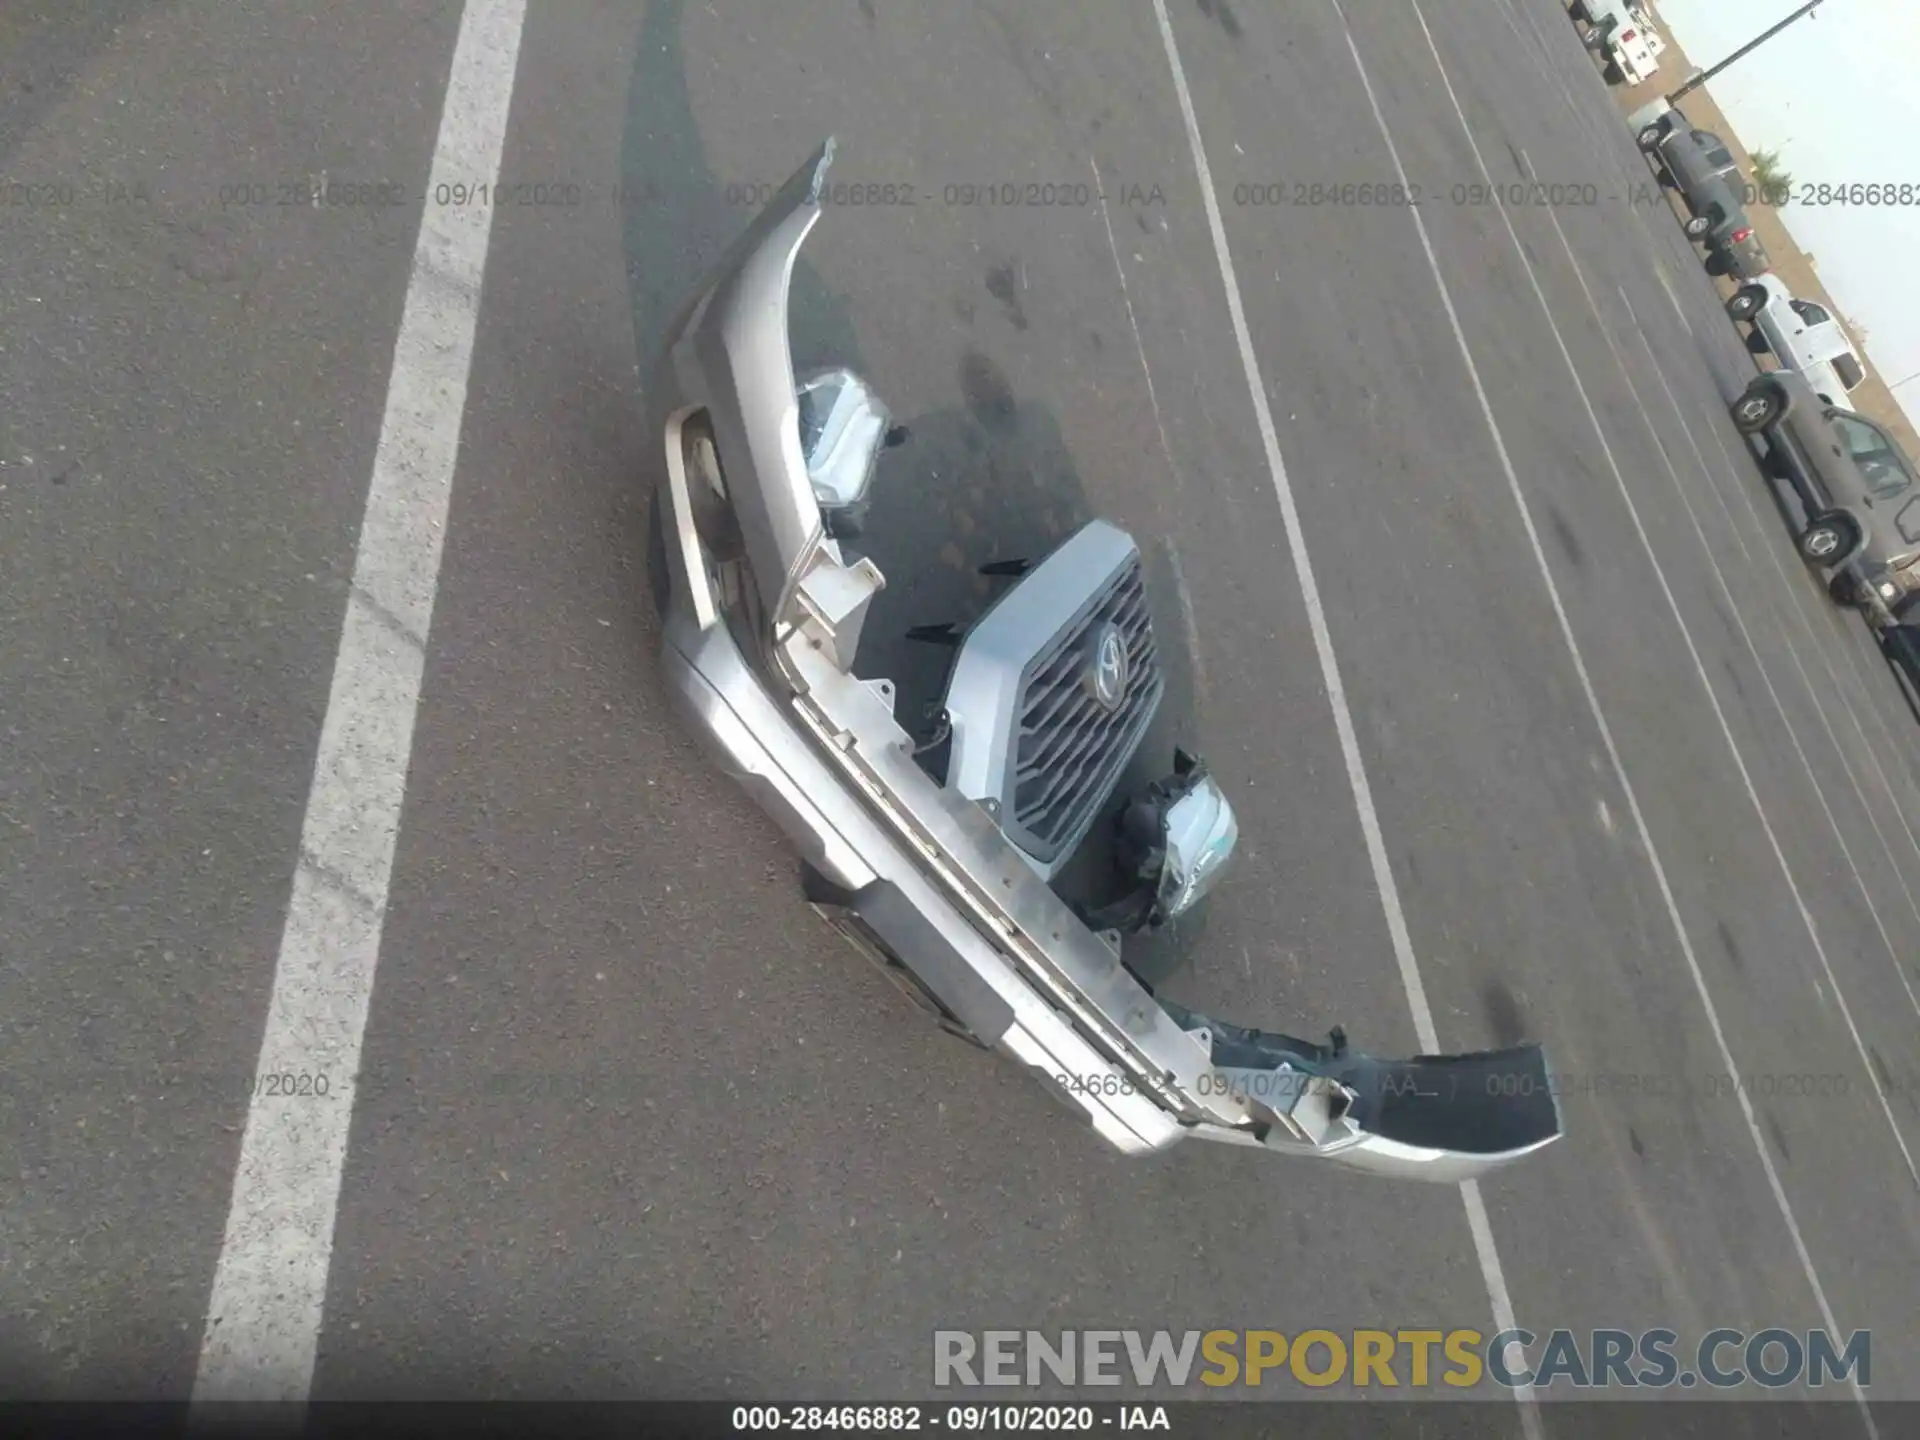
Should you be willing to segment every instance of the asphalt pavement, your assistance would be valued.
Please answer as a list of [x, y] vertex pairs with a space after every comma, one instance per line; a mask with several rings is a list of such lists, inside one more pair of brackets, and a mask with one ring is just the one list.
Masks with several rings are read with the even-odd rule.
[[[1170, 48], [1154, 1], [532, 4], [521, 37], [431, 632], [360, 1068], [305, 1103], [353, 1105], [311, 1392], [314, 1397], [895, 1397], [928, 1393], [934, 1329], [1494, 1327], [1501, 1302], [1528, 1328], [1871, 1329], [1875, 1397], [1918, 1398], [1912, 1296], [1920, 1291], [1920, 779], [1912, 717], [1864, 629], [1825, 600], [1725, 412], [1753, 365], [1561, 8], [1544, 0], [1287, 5], [1167, 0]], [[185, 1396], [200, 1352], [421, 214], [479, 200], [427, 185], [462, 7], [95, 5], [7, 11], [0, 152], [0, 942], [0, 1390], [39, 1397]], [[1167, 994], [1214, 1013], [1399, 1055], [1419, 1042], [1304, 597], [1322, 603], [1398, 903], [1444, 1048], [1545, 1040], [1564, 1086], [1565, 1140], [1482, 1185], [1490, 1252], [1459, 1194], [1194, 1144], [1142, 1162], [1113, 1157], [1020, 1072], [936, 1034], [799, 902], [794, 857], [675, 722], [653, 668], [641, 376], [673, 307], [758, 201], [831, 132], [839, 180], [878, 200], [830, 208], [795, 275], [795, 355], [872, 374], [915, 438], [884, 461], [877, 513], [922, 547], [883, 612], [902, 629], [976, 595], [967, 565], [998, 526], [1047, 535], [1104, 514], [1143, 538], [1162, 631], [1180, 638], [1176, 718], [1230, 789], [1243, 826], [1237, 869], [1168, 954]], [[1241, 354], [1182, 100], [1185, 88], [1252, 348]], [[1276, 485], [1296, 502], [1313, 581], [1295, 566]], [[1268, 465], [1248, 376], [1271, 408], [1285, 475]]]

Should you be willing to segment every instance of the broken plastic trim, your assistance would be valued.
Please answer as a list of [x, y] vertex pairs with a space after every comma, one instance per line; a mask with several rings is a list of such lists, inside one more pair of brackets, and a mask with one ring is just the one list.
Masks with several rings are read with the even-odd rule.
[[1334, 1030], [1331, 1046], [1239, 1026], [1195, 1012], [1157, 995], [1160, 1006], [1186, 1030], [1207, 1032], [1211, 1038], [1211, 1061], [1217, 1070], [1231, 1072], [1275, 1072], [1281, 1067], [1336, 1082], [1353, 1095], [1343, 1114], [1360, 1129], [1410, 1147], [1497, 1156], [1523, 1149], [1560, 1130], [1555, 1084], [1542, 1046], [1531, 1044], [1496, 1050], [1385, 1061], [1346, 1048], [1344, 1033]]

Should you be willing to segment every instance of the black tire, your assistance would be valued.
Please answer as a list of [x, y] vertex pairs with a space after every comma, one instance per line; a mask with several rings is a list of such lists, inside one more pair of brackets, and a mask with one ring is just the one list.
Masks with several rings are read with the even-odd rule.
[[1711, 230], [1713, 222], [1710, 216], [1695, 216], [1689, 218], [1683, 225], [1683, 232], [1689, 239], [1698, 241], [1705, 236]]
[[1726, 303], [1727, 313], [1731, 319], [1742, 321], [1752, 319], [1767, 303], [1768, 293], [1763, 285], [1744, 285]]
[[1653, 152], [1657, 149], [1665, 133], [1664, 123], [1655, 122], [1644, 127], [1637, 133], [1636, 141], [1640, 149], [1645, 152]]
[[1747, 435], [1758, 434], [1765, 431], [1777, 420], [1785, 407], [1779, 392], [1769, 385], [1755, 385], [1730, 407], [1730, 412], [1737, 429]]
[[1841, 563], [1858, 547], [1860, 535], [1856, 521], [1842, 512], [1829, 512], [1814, 517], [1799, 538], [1798, 544], [1801, 555], [1810, 564], [1828, 568]]

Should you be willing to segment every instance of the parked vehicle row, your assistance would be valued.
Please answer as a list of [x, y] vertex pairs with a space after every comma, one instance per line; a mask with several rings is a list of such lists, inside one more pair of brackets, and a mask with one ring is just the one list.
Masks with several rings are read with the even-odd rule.
[[[1686, 211], [1682, 232], [1704, 250], [1707, 270], [1735, 282], [1725, 310], [1755, 356], [1771, 356], [1776, 367], [1755, 377], [1730, 405], [1731, 417], [1766, 473], [1790, 489], [1802, 512], [1796, 545], [1803, 560], [1825, 579], [1832, 600], [1863, 612], [1920, 720], [1920, 468], [1888, 430], [1853, 409], [1853, 394], [1865, 381], [1865, 362], [1838, 318], [1823, 304], [1797, 296], [1779, 275], [1747, 209], [1761, 198], [1724, 137], [1695, 123], [1662, 96], [1627, 116], [1637, 146]], [[1589, 49], [1603, 50], [1626, 83], [1637, 84], [1652, 73], [1651, 59], [1664, 50], [1643, 9], [1617, 0], [1573, 0], [1571, 12]]]
[[1778, 275], [1743, 203], [1752, 191], [1724, 137], [1693, 124], [1680, 109], [1659, 101], [1631, 116], [1636, 142], [1680, 197], [1688, 214], [1682, 230], [1707, 251], [1708, 268], [1739, 284], [1725, 305], [1730, 321], [1748, 326], [1748, 349], [1772, 356], [1778, 368], [1755, 378], [1730, 408], [1736, 425], [1757, 450], [1764, 471], [1791, 487], [1805, 514], [1797, 545], [1804, 560], [1824, 575], [1835, 602], [1860, 608], [1877, 628], [1895, 625], [1920, 608], [1920, 488], [1915, 465], [1888, 431], [1851, 409], [1851, 393], [1865, 381], [1865, 364], [1841, 324], [1825, 306], [1796, 296]]
[[1865, 380], [1864, 362], [1838, 320], [1824, 305], [1794, 296], [1781, 278], [1769, 272], [1745, 281], [1725, 303], [1730, 321], [1749, 326], [1748, 349], [1772, 356], [1778, 368], [1756, 377], [1731, 407], [1734, 423], [1758, 450], [1764, 471], [1791, 487], [1806, 516], [1798, 541], [1802, 558], [1825, 574], [1835, 603], [1858, 607], [1876, 628], [1896, 626], [1920, 606], [1920, 471], [1889, 432], [1852, 408], [1852, 394]]
[[1743, 203], [1752, 192], [1726, 139], [1691, 122], [1682, 110], [1659, 99], [1628, 117], [1638, 146], [1686, 206], [1685, 235], [1706, 249], [1709, 271], [1731, 277], [1739, 286], [1725, 304], [1730, 321], [1749, 326], [1748, 347], [1757, 354], [1771, 354], [1779, 368], [1755, 378], [1730, 408], [1735, 424], [1757, 450], [1764, 471], [1791, 487], [1805, 514], [1797, 544], [1803, 559], [1824, 574], [1835, 602], [1859, 607], [1877, 627], [1896, 624], [1920, 603], [1920, 489], [1915, 488], [1915, 467], [1885, 430], [1849, 409], [1850, 393], [1864, 381], [1864, 364], [1842, 326], [1825, 306], [1795, 296], [1779, 277]]
[[1852, 393], [1865, 381], [1865, 364], [1844, 327], [1826, 306], [1796, 296], [1778, 275], [1744, 205], [1754, 193], [1725, 138], [1692, 123], [1682, 111], [1661, 98], [1630, 115], [1636, 143], [1686, 208], [1685, 235], [1705, 248], [1709, 271], [1731, 277], [1738, 287], [1725, 303], [1729, 320], [1748, 327], [1747, 347], [1758, 355], [1771, 355], [1778, 368], [1756, 377], [1730, 407], [1735, 424], [1755, 449], [1765, 472], [1790, 487], [1804, 512], [1797, 546], [1804, 561], [1824, 574], [1835, 602], [1860, 608], [1877, 630], [1897, 626], [1909, 615], [1920, 621], [1920, 472], [1890, 433], [1851, 408]]

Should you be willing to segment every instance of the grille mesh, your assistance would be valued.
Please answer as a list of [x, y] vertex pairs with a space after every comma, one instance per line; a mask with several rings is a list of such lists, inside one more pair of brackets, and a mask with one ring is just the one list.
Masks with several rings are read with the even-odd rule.
[[[1137, 555], [1101, 594], [1092, 609], [1028, 668], [1020, 699], [1015, 749], [1014, 822], [1043, 846], [1057, 846], [1073, 836], [1105, 796], [1156, 707], [1164, 686], [1149, 614], [1141, 565]], [[1125, 699], [1117, 709], [1108, 712], [1084, 685], [1094, 642], [1109, 622], [1122, 634], [1130, 661]]]

